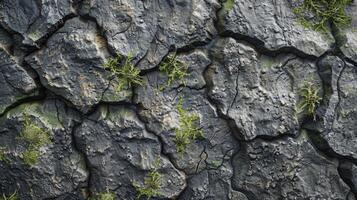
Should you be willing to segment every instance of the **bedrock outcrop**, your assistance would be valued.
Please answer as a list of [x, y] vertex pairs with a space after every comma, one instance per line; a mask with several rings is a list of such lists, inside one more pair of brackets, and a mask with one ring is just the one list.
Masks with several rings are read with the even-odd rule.
[[[340, 27], [328, 20], [325, 31], [318, 31], [304, 24], [296, 10], [304, 0], [120, 0], [1, 0], [0, 5], [0, 199], [7, 199], [12, 196], [20, 200], [114, 200], [154, 199], [203, 200], [303, 200], [356, 200], [357, 194], [357, 31], [356, 1], [351, 2], [344, 10], [351, 19], [349, 25]], [[316, 13], [304, 13], [308, 20], [316, 18]]]

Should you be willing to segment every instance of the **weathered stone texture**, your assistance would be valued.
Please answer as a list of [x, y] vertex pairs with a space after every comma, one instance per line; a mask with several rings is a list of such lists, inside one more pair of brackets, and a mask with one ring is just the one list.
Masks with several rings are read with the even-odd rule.
[[306, 134], [302, 133], [299, 138], [293, 139], [279, 140], [271, 142], [267, 142], [259, 139], [247, 144], [245, 151], [242, 151], [235, 156], [233, 161], [234, 171], [233, 185], [237, 188], [245, 192], [250, 199], [305, 199], [346, 199], [349, 189], [339, 176], [337, 169], [338, 164], [338, 160], [329, 160], [319, 154], [309, 142]]
[[[135, 184], [144, 185], [145, 175], [156, 167], [163, 177], [161, 182], [162, 186], [159, 191], [162, 196], [166, 198], [172, 198], [177, 196], [186, 187], [185, 175], [176, 169], [165, 156], [161, 154], [161, 146], [157, 137], [151, 133], [146, 131], [144, 125], [138, 118], [133, 109], [120, 106], [100, 106], [97, 112], [92, 115], [81, 124], [75, 131], [75, 137], [78, 142], [78, 147], [86, 156], [91, 170], [90, 189], [94, 194], [109, 190], [113, 191], [122, 199], [136, 199]], [[156, 166], [155, 162], [159, 162], [159, 166]]]
[[[0, 142], [1, 150], [5, 157], [0, 163], [0, 193], [5, 194], [11, 194], [16, 190], [20, 199], [44, 199], [53, 198], [70, 193], [78, 198], [82, 198], [82, 193], [85, 189], [88, 176], [88, 172], [85, 165], [84, 157], [74, 148], [75, 144], [72, 138], [72, 129], [76, 121], [78, 121], [78, 115], [72, 111], [67, 109], [63, 102], [56, 100], [49, 100], [47, 101], [35, 102], [23, 104], [7, 113], [6, 115], [0, 118]], [[32, 123], [48, 132], [50, 136], [51, 140], [50, 144], [46, 144], [39, 149], [39, 158], [37, 163], [32, 166], [24, 163], [22, 152], [29, 148], [21, 138], [21, 134], [24, 128], [24, 116], [28, 116]]]
[[333, 36], [329, 33], [325, 34], [320, 32], [314, 31], [304, 27], [300, 23], [298, 17], [294, 14], [293, 9], [298, 3], [295, 1], [275, 1], [265, 0], [261, 1], [247, 0], [235, 0], [232, 7], [224, 8], [227, 14], [223, 16], [222, 22], [223, 30], [235, 34], [243, 35], [260, 41], [262, 47], [275, 51], [281, 49], [292, 48], [308, 55], [320, 56], [328, 50], [329, 50], [334, 42]]
[[[357, 190], [357, 38], [356, 31], [357, 23], [356, 0], [346, 8], [346, 13], [351, 16], [351, 26], [337, 27], [328, 21], [326, 32], [316, 31], [303, 25], [294, 9], [305, 0], [52, 0], [0, 0], [0, 199], [7, 197], [15, 192], [19, 200], [95, 200], [105, 193], [117, 200], [138, 200], [139, 188], [147, 187], [149, 173], [156, 170], [161, 176], [158, 189], [150, 199], [209, 200], [298, 200], [302, 199], [321, 200], [356, 200]], [[37, 145], [22, 139], [27, 120], [36, 127], [32, 137], [41, 136], [41, 129], [47, 132], [51, 141], [38, 147], [38, 161], [32, 164], [26, 161], [25, 151]], [[203, 134], [194, 139], [189, 136], [187, 145], [181, 153], [178, 147], [177, 133], [184, 127], [197, 128]], [[167, 81], [174, 75], [161, 72], [164, 62], [178, 65], [181, 75], [187, 73], [181, 80]], [[105, 67], [117, 53], [127, 58], [132, 55], [132, 69], [123, 68], [124, 59], [118, 66]], [[134, 70], [142, 79], [144, 84], [127, 84], [121, 91], [117, 85], [131, 75]], [[178, 108], [181, 104], [187, 115], [198, 117], [190, 124], [184, 124], [182, 111]], [[311, 114], [302, 107], [305, 100], [313, 103]], [[314, 103], [307, 95], [306, 85], [314, 86], [309, 95], [316, 95]], [[314, 19], [314, 13], [303, 13], [307, 20]], [[167, 59], [174, 57], [178, 62]], [[140, 200], [149, 198], [144, 195]]]
[[38, 88], [34, 80], [22, 67], [18, 65], [15, 61], [4, 49], [0, 49], [0, 83], [1, 87], [0, 94], [0, 115], [10, 106], [28, 97], [32, 97], [38, 95]]
[[301, 103], [300, 92], [306, 82], [312, 82], [318, 88], [320, 88], [320, 81], [315, 64], [309, 61], [300, 59], [292, 55], [284, 55], [274, 58], [262, 55], [257, 52], [250, 46], [230, 38], [226, 38], [218, 41], [213, 49], [212, 54], [216, 59], [207, 75], [211, 79], [209, 96], [213, 101], [217, 103], [219, 111], [224, 115], [233, 120], [235, 125], [241, 134], [238, 136], [245, 140], [251, 140], [258, 136], [271, 137], [287, 134], [296, 135], [299, 129], [299, 122], [302, 116], [298, 108]]

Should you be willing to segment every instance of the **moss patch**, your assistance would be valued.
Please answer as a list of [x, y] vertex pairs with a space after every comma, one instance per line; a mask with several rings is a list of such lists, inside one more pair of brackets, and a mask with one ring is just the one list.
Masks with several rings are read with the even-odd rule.
[[234, 0], [225, 0], [223, 3], [223, 7], [221, 8], [225, 11], [223, 12], [228, 12], [233, 9], [234, 5]]
[[38, 160], [39, 154], [39, 149], [43, 146], [51, 143], [50, 137], [48, 131], [45, 130], [41, 128], [37, 125], [31, 121], [29, 116], [25, 114], [24, 116], [24, 120], [21, 134], [20, 135], [19, 139], [27, 143], [27, 150], [21, 154], [23, 158], [25, 164], [27, 164], [31, 166], [36, 164]]
[[113, 192], [107, 191], [106, 192], [102, 192], [97, 194], [95, 198], [92, 200], [96, 199], [94, 200], [115, 200], [116, 196]]

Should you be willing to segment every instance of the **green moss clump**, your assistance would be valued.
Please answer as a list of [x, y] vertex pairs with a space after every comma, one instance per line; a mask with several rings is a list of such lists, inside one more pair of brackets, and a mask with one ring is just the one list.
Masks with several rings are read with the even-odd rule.
[[223, 8], [222, 9], [226, 12], [228, 12], [233, 9], [234, 5], [234, 0], [225, 0], [225, 2], [223, 4]]
[[108, 191], [104, 192], [102, 192], [96, 195], [97, 197], [94, 199], [99, 200], [115, 200], [116, 195], [112, 192]]
[[158, 172], [158, 168], [159, 162], [157, 161], [155, 165], [155, 168], [148, 173], [145, 179], [144, 184], [145, 184], [143, 187], [136, 184], [134, 184], [134, 186], [138, 192], [138, 194], [137, 198], [139, 199], [142, 197], [146, 197], [148, 200], [153, 197], [158, 196], [160, 195], [159, 190], [161, 188], [162, 180], [162, 175]]
[[30, 117], [28, 115], [24, 115], [24, 119], [22, 131], [19, 139], [23, 140], [27, 143], [28, 147], [26, 151], [22, 153], [22, 156], [25, 164], [31, 165], [35, 165], [37, 163], [39, 155], [39, 149], [43, 146], [51, 143], [50, 137], [48, 131], [46, 131], [30, 121]]
[[22, 153], [22, 155], [24, 163], [31, 166], [35, 165], [38, 161], [39, 155], [39, 151], [35, 149], [29, 149]]
[[0, 148], [0, 162], [3, 162], [8, 163], [9, 161], [6, 156], [5, 148], [1, 147]]
[[180, 127], [175, 130], [175, 137], [174, 141], [176, 145], [177, 151], [177, 152], [181, 153], [185, 152], [185, 151], [187, 147], [191, 142], [199, 137], [203, 137], [203, 133], [200, 127], [197, 126], [197, 122], [199, 121], [199, 116], [196, 114], [189, 114], [188, 111], [183, 108], [183, 103], [181, 98], [179, 102], [176, 107], [179, 113]]
[[[184, 79], [187, 75], [188, 65], [177, 60], [176, 55], [176, 54], [172, 56], [167, 56], [167, 57], [163, 59], [159, 66], [159, 71], [167, 75], [168, 76], [167, 85], [170, 86], [172, 85], [175, 80], [178, 80], [185, 84], [184, 81]], [[161, 89], [165, 89], [163, 85]]]
[[135, 67], [132, 62], [133, 58], [132, 54], [129, 54], [127, 58], [126, 58], [118, 53], [117, 53], [116, 57], [109, 59], [104, 65], [105, 69], [110, 71], [111, 75], [117, 77], [119, 82], [116, 87], [116, 91], [119, 92], [123, 90], [127, 87], [129, 88], [133, 86], [143, 85], [143, 79], [140, 75], [140, 70], [136, 68]]
[[[352, 0], [304, 0], [302, 5], [294, 9], [295, 14], [297, 14], [302, 25], [309, 28], [312, 28], [313, 30], [327, 32], [329, 23], [332, 23], [338, 27], [344, 27], [348, 26], [351, 22], [351, 17], [346, 14], [345, 10], [348, 5], [351, 4]], [[312, 13], [314, 16], [312, 19], [306, 16], [311, 16]]]
[[318, 105], [322, 99], [319, 95], [319, 89], [311, 82], [305, 82], [304, 86], [300, 89], [300, 95], [301, 101], [299, 107], [298, 105], [299, 113], [304, 112], [308, 115], [311, 116], [313, 116], [315, 120], [315, 112], [317, 108]]
[[219, 10], [217, 14], [218, 14], [218, 23], [220, 27], [223, 23], [224, 25], [224, 20], [226, 15], [234, 8], [235, 0], [222, 0], [220, 1], [221, 3], [221, 9]]
[[17, 193], [17, 191], [14, 192], [14, 193], [9, 196], [6, 196], [4, 193], [1, 197], [0, 195], [0, 200], [18, 200]]

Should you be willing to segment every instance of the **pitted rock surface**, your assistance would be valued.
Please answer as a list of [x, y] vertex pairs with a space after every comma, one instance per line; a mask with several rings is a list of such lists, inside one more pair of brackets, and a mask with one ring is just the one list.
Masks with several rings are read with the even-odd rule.
[[35, 0], [5, 0], [0, 3], [0, 24], [10, 31], [21, 35], [23, 44], [26, 45], [38, 46], [37, 41], [49, 34], [67, 18], [74, 16], [76, 12], [76, 7], [81, 0], [43, 0], [39, 1]]
[[248, 0], [227, 0], [227, 4], [223, 9], [223, 13], [227, 13], [222, 18], [222, 22], [223, 31], [226, 31], [234, 35], [235, 34], [246, 36], [260, 41], [260, 46], [268, 49], [272, 51], [277, 51], [286, 48], [293, 48], [307, 55], [320, 56], [330, 49], [334, 42], [333, 36], [329, 33], [327, 34], [311, 30], [306, 28], [300, 24], [299, 19], [293, 11], [294, 6], [296, 7], [302, 1], [274, 1], [266, 0], [260, 1]]
[[217, 41], [216, 45], [212, 52], [212, 56], [216, 57], [216, 61], [211, 65], [207, 76], [211, 79], [209, 97], [215, 102], [217, 102], [218, 108], [221, 113], [234, 121], [234, 125], [239, 130], [241, 139], [250, 140], [258, 136], [271, 137], [287, 134], [296, 135], [299, 129], [299, 122], [301, 118], [301, 114], [298, 109], [301, 100], [299, 92], [306, 82], [315, 82], [315, 85], [319, 87], [321, 81], [318, 75], [316, 65], [309, 61], [300, 59], [292, 55], [283, 55], [279, 57], [273, 58], [259, 54], [250, 46], [230, 38]]
[[238, 153], [233, 159], [234, 171], [233, 185], [243, 191], [247, 191], [246, 195], [252, 199], [301, 199], [305, 198], [312, 199], [346, 199], [349, 189], [339, 176], [337, 169], [338, 164], [338, 160], [329, 160], [319, 154], [309, 142], [306, 134], [302, 133], [299, 138], [293, 139], [279, 140], [272, 142], [267, 142], [259, 139], [247, 144], [246, 151]]
[[[165, 156], [161, 154], [161, 146], [157, 137], [151, 133], [146, 131], [144, 125], [138, 118], [133, 109], [122, 106], [100, 106], [98, 111], [85, 120], [75, 131], [75, 137], [78, 142], [78, 147], [87, 157], [91, 171], [90, 190], [99, 193], [108, 190], [114, 191], [122, 199], [135, 199], [135, 184], [140, 184], [144, 185], [144, 180], [147, 173], [156, 167], [162, 175], [162, 188], [159, 192], [164, 198], [172, 198], [177, 196], [186, 187], [185, 174], [176, 169]], [[159, 166], [155, 166], [155, 162], [159, 162]]]
[[355, 91], [357, 90], [356, 86], [357, 76], [356, 67], [348, 63], [344, 64], [339, 61], [328, 60], [321, 64], [325, 68], [331, 67], [331, 78], [332, 94], [330, 98], [330, 103], [324, 116], [324, 124], [322, 132], [322, 137], [333, 151], [342, 156], [351, 157], [355, 159], [357, 158], [357, 152], [355, 146], [357, 141], [356, 130], [357, 111], [355, 106], [350, 102], [355, 102], [357, 98]]
[[168, 53], [171, 47], [180, 48], [188, 46], [194, 43], [199, 43], [206, 42], [214, 35], [216, 31], [214, 26], [215, 14], [219, 7], [217, 0], [194, 0], [172, 1], [161, 0], [147, 1], [135, 1], [127, 0], [123, 1], [109, 0], [84, 0], [82, 10], [83, 14], [95, 18], [99, 25], [104, 30], [109, 46], [112, 50], [120, 53], [126, 55], [130, 53], [134, 53], [139, 61], [141, 60], [140, 68], [145, 69], [152, 68], [159, 63], [164, 56]]
[[351, 26], [345, 28], [341, 28], [339, 33], [341, 38], [340, 37], [341, 46], [340, 48], [344, 55], [346, 56], [354, 62], [357, 63], [357, 38], [356, 40], [357, 34], [357, 13], [355, 12], [357, 8], [357, 3], [355, 0], [349, 8], [348, 6], [347, 12], [351, 18], [352, 19]]
[[16, 103], [25, 98], [37, 96], [39, 91], [37, 86], [34, 80], [22, 67], [18, 65], [15, 61], [4, 49], [0, 49], [0, 83], [2, 88], [0, 91], [0, 115], [10, 106]]
[[26, 58], [27, 62], [40, 74], [40, 78], [45, 87], [69, 101], [82, 111], [87, 112], [92, 106], [97, 104], [105, 98], [110, 101], [122, 100], [130, 96], [131, 91], [116, 92], [112, 85], [116, 80], [110, 81], [113, 79], [108, 72], [104, 69], [103, 64], [110, 55], [107, 49], [105, 41], [100, 35], [95, 23], [87, 20], [83, 20], [79, 18], [75, 18], [67, 21], [64, 27], [51, 37], [47, 43], [47, 48], [37, 51]]
[[[77, 113], [67, 109], [65, 105], [58, 100], [48, 100], [23, 104], [7, 113], [6, 115], [0, 118], [0, 144], [2, 148], [2, 152], [6, 154], [6, 161], [0, 162], [0, 191], [4, 194], [11, 194], [15, 191], [18, 191], [18, 199], [46, 199], [55, 198], [59, 196], [71, 194], [77, 198], [82, 198], [82, 193], [85, 189], [86, 184], [88, 177], [88, 173], [85, 164], [84, 158], [74, 147], [74, 142], [72, 138], [72, 128], [79, 119]], [[48, 132], [52, 142], [43, 146], [39, 149], [40, 155], [38, 161], [34, 166], [30, 166], [24, 163], [22, 153], [28, 148], [25, 143], [21, 138], [21, 134], [24, 128], [24, 118], [25, 114], [29, 117], [32, 123]]]
[[[307, 0], [254, 1], [250, 0], [0, 0], [0, 199], [35, 200], [168, 200], [286, 200], [357, 200], [357, 114], [357, 69], [356, 0], [346, 6], [346, 13], [352, 20], [346, 27], [335, 26], [330, 18], [326, 24], [326, 31], [317, 31], [303, 24], [295, 9]], [[307, 20], [316, 21], [316, 14], [307, 11], [303, 13]], [[132, 58], [130, 65], [123, 60], [113, 63], [119, 53], [123, 59]], [[194, 121], [186, 121], [182, 110], [189, 116], [198, 116]], [[179, 133], [188, 134], [179, 141]], [[25, 129], [30, 138], [24, 139]], [[171, 70], [163, 72], [162, 65]], [[38, 147], [38, 140], [46, 141]], [[181, 79], [168, 80], [179, 75]], [[27, 131], [28, 124], [35, 127]], [[121, 88], [123, 81], [129, 83]]]

